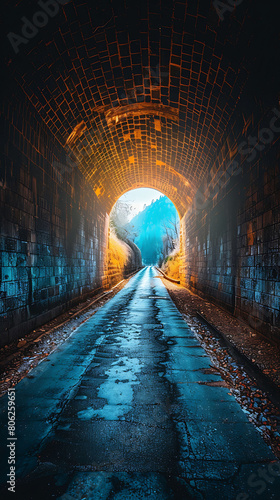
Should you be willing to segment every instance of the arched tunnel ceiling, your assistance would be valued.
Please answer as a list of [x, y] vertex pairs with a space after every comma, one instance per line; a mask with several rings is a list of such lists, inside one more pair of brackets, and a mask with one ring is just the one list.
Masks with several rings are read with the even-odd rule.
[[[211, 2], [207, 0], [142, 2], [70, 0], [29, 42], [19, 46], [19, 54], [8, 52], [8, 66], [51, 131], [65, 148], [77, 157], [79, 167], [92, 186], [97, 195], [109, 211], [120, 195], [132, 188], [147, 186], [160, 190], [172, 200], [181, 215], [185, 212], [199, 184], [212, 161], [241, 94], [246, 77], [246, 62], [244, 51], [239, 50], [240, 44], [247, 45], [252, 34], [245, 25], [244, 6], [231, 13], [223, 25]], [[33, 2], [18, 1], [14, 10], [9, 1], [6, 6], [13, 18], [7, 25], [7, 31], [20, 32], [22, 14], [30, 19], [39, 6]]]

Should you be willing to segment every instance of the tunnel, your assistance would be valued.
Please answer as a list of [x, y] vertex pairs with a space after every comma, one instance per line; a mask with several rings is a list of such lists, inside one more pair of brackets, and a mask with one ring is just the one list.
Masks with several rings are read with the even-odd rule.
[[257, 2], [253, 10], [249, 5], [215, 7], [215, 3], [199, 2], [143, 2], [136, 9], [133, 3], [103, 2], [102, 6], [77, 2], [42, 2], [42, 6], [25, 1], [18, 2], [15, 11], [12, 2], [6, 2], [4, 12], [6, 34], [3, 47], [5, 79], [2, 85], [4, 136], [1, 176], [2, 250], [1, 316], [2, 328], [1, 343], [7, 343], [58, 313], [65, 302], [69, 303], [92, 289], [101, 287], [106, 276], [105, 252], [107, 215], [115, 202], [127, 190], [144, 186], [158, 189], [173, 201], [181, 217], [182, 243], [185, 260], [182, 270], [182, 281], [194, 290], [216, 301], [250, 322], [255, 322], [264, 334], [277, 338], [279, 331], [278, 195], [277, 144], [279, 129], [279, 99], [277, 51], [277, 25], [272, 12], [263, 12]]
[[[154, 188], [172, 201], [180, 217], [180, 263], [178, 283], [169, 282], [171, 299], [179, 285], [183, 298], [188, 292], [188, 303], [212, 329], [223, 330], [224, 323], [238, 325], [238, 341], [230, 340], [254, 366], [256, 361], [278, 403], [280, 381], [275, 379], [279, 369], [280, 283], [279, 231], [280, 227], [279, 157], [280, 117], [279, 24], [275, 1], [269, 4], [256, 0], [140, 0], [105, 0], [101, 2], [86, 0], [2, 0], [1, 103], [0, 230], [1, 234], [0, 259], [0, 361], [15, 355], [34, 333], [51, 329], [74, 310], [99, 296], [115, 295], [109, 291], [123, 279], [128, 283], [121, 292], [128, 316], [141, 317], [144, 303], [151, 300], [154, 317], [161, 318], [163, 331], [167, 312], [159, 312], [169, 298], [159, 283], [165, 277], [153, 267], [142, 268], [134, 243], [129, 243], [132, 257], [124, 272], [115, 269], [108, 260], [109, 218], [113, 207], [123, 194], [138, 188]], [[159, 494], [146, 493], [121, 495], [121, 482], [111, 498], [214, 498], [252, 498], [230, 490], [187, 486], [185, 477], [167, 487], [157, 486]], [[104, 498], [89, 492], [80, 497], [74, 487], [64, 497], [58, 487], [57, 498]], [[140, 307], [125, 305], [133, 282]], [[171, 306], [165, 305], [179, 330], [185, 331]], [[210, 311], [230, 319], [213, 322]], [[269, 358], [267, 367], [261, 356], [276, 356], [275, 365]], [[160, 453], [176, 453], [174, 441], [171, 446]], [[175, 302], [183, 314], [188, 314], [187, 306]], [[98, 479], [103, 485], [110, 480], [99, 472]], [[269, 372], [274, 370], [273, 390], [269, 384]], [[131, 378], [137, 377], [125, 359]], [[50, 461], [51, 451], [45, 451], [45, 462]], [[264, 462], [274, 461], [263, 452]], [[144, 289], [147, 283], [154, 283], [147, 293]], [[167, 436], [173, 436], [174, 428], [169, 427]], [[143, 324], [154, 324], [151, 316]], [[175, 379], [168, 378], [169, 390]], [[216, 480], [221, 481], [221, 475], [214, 473]], [[270, 488], [273, 482], [262, 480]], [[252, 347], [257, 355], [248, 353]], [[193, 481], [199, 484], [199, 474]]]

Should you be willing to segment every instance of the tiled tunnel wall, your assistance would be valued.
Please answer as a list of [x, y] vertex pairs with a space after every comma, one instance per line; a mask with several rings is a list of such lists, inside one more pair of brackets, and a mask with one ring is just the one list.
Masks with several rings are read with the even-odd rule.
[[[228, 156], [220, 154], [216, 164], [201, 187], [191, 208], [182, 220], [182, 242], [184, 254], [181, 279], [183, 283], [195, 292], [214, 301], [228, 309], [238, 317], [245, 320], [249, 325], [275, 341], [280, 342], [280, 173], [279, 168], [280, 150], [280, 113], [278, 107], [271, 109], [258, 121], [255, 113], [248, 122], [246, 130], [236, 138], [240, 154], [234, 157], [234, 165]], [[257, 137], [248, 148], [248, 140], [244, 141], [244, 137]], [[230, 179], [226, 172], [234, 172]], [[253, 149], [253, 143], [259, 146]]]
[[[20, 43], [17, 55], [6, 37], [3, 53], [10, 71], [17, 80], [47, 126], [62, 145], [67, 144], [75, 155], [78, 166], [108, 212], [120, 196], [129, 189], [140, 187], [152, 187], [161, 191], [173, 201], [180, 215], [184, 214], [215, 155], [221, 138], [231, 119], [248, 74], [248, 65], [254, 53], [249, 43], [254, 25], [247, 11], [251, 8], [245, 1], [221, 24], [212, 2], [203, 0], [186, 1], [170, 0], [163, 2], [159, 1], [107, 0], [96, 2], [88, 0], [70, 0], [62, 4], [56, 16], [27, 43]], [[36, 11], [35, 2], [5, 0], [6, 32], [21, 33], [23, 15], [30, 20]]]
[[[1, 250], [3, 268], [0, 303], [2, 310], [1, 335], [5, 342], [12, 338], [18, 323], [22, 334], [37, 324], [37, 317], [47, 319], [61, 310], [63, 303], [102, 285], [105, 268], [107, 216], [115, 201], [127, 190], [144, 186], [159, 189], [173, 201], [181, 217], [191, 207], [182, 220], [182, 228], [185, 259], [182, 271], [185, 284], [252, 322], [267, 335], [277, 337], [279, 330], [279, 177], [277, 153], [279, 130], [271, 137], [269, 130], [273, 108], [279, 109], [279, 63], [276, 48], [280, 42], [278, 20], [272, 9], [264, 9], [261, 0], [249, 0], [230, 10], [221, 22], [212, 2], [203, 0], [162, 2], [158, 1], [106, 0], [99, 2], [80, 0], [62, 2], [56, 15], [15, 53], [7, 36], [9, 32], [22, 33], [22, 15], [32, 19], [38, 7], [31, 1], [3, 0], [6, 19], [3, 29], [3, 65], [12, 81], [18, 81], [18, 89], [6, 99], [6, 124], [1, 198], [3, 244]], [[257, 154], [253, 160], [247, 161], [254, 153], [238, 153], [238, 147], [250, 134], [260, 136], [255, 147]], [[217, 180], [232, 159], [237, 160], [243, 169], [227, 183]], [[204, 207], [199, 196], [191, 203], [198, 188], [201, 193], [213, 189], [204, 196], [210, 202]], [[73, 159], [66, 162], [66, 148]]]
[[2, 148], [1, 169], [1, 196], [0, 200], [1, 220], [1, 236], [0, 259], [1, 264], [0, 287], [0, 344], [3, 345], [22, 335], [65, 310], [76, 298], [80, 298], [92, 290], [101, 288], [105, 273], [108, 218], [92, 189], [85, 181], [75, 163], [67, 158], [61, 147], [41, 123], [32, 107], [17, 90], [17, 96], [22, 98], [4, 106], [5, 143]]

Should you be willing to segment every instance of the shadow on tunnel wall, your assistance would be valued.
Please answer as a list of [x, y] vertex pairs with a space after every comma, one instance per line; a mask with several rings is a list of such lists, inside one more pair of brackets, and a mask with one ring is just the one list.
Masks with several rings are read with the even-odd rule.
[[245, 110], [249, 128], [244, 132], [237, 118], [234, 127], [228, 132], [227, 143], [239, 153], [231, 161], [231, 147], [222, 148], [211, 171], [200, 187], [192, 206], [182, 219], [181, 233], [183, 253], [183, 265], [181, 269], [181, 283], [196, 293], [216, 303], [247, 323], [251, 329], [255, 329], [273, 341], [280, 342], [280, 224], [279, 214], [280, 194], [279, 148], [280, 130], [280, 114], [275, 97], [276, 107], [266, 107], [266, 112], [262, 113], [263, 106], [259, 102], [258, 115], [248, 104], [250, 100], [247, 95], [240, 104], [241, 109]]
[[108, 234], [108, 216], [94, 193], [73, 161], [67, 157], [63, 148], [47, 130], [33, 107], [13, 81], [10, 88], [14, 88], [13, 99], [4, 101], [2, 118], [4, 125], [5, 144], [2, 138], [1, 159], [1, 197], [0, 201], [1, 221], [1, 245], [0, 252], [2, 272], [0, 276], [0, 346], [4, 345], [24, 335], [67, 309], [75, 303], [106, 286], [107, 264], [105, 260]]

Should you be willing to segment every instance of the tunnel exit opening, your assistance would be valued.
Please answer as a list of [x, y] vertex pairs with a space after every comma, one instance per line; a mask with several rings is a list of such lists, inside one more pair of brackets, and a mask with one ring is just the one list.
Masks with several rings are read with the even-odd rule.
[[108, 254], [107, 259], [109, 284], [111, 285], [123, 276], [135, 271], [141, 266], [150, 265], [158, 266], [174, 278], [179, 279], [179, 268], [181, 263], [180, 244], [180, 221], [178, 212], [172, 201], [161, 192], [150, 188], [139, 188], [128, 191], [118, 199], [110, 213], [108, 247]]

